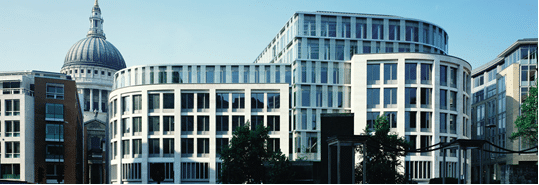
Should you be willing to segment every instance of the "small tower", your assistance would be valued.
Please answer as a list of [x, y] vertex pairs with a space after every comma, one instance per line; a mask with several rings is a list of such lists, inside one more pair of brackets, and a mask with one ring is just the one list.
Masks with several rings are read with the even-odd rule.
[[89, 17], [90, 23], [90, 28], [88, 32], [87, 37], [101, 37], [105, 39], [105, 35], [103, 31], [103, 23], [104, 21], [102, 17], [101, 16], [101, 11], [98, 4], [98, 0], [95, 0], [94, 6], [93, 6], [92, 10], [92, 14], [90, 18]]

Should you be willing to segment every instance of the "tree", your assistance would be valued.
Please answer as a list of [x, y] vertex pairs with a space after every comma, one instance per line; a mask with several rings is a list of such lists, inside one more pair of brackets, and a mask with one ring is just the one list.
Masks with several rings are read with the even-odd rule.
[[263, 126], [259, 126], [254, 130], [249, 130], [249, 123], [245, 123], [247, 125], [239, 127], [234, 131], [232, 139], [229, 146], [223, 147], [220, 153], [222, 161], [222, 167], [217, 180], [222, 183], [232, 183], [236, 184], [249, 183], [287, 183], [292, 178], [291, 165], [288, 159], [279, 151], [273, 152], [265, 148], [265, 143], [269, 137], [268, 134], [269, 129]]
[[516, 118], [515, 122], [515, 126], [518, 130], [517, 132], [513, 132], [510, 137], [511, 140], [515, 140], [522, 137], [524, 143], [533, 146], [537, 145], [538, 140], [537, 139], [538, 131], [537, 133], [538, 127], [538, 122], [537, 124], [538, 116], [537, 112], [538, 110], [538, 94], [537, 84], [531, 87], [528, 93], [527, 97], [524, 101], [521, 106], [521, 115]]
[[[374, 134], [372, 134], [372, 130], [366, 127], [365, 132], [369, 137], [367, 141], [367, 160], [366, 169], [367, 183], [374, 184], [383, 184], [406, 183], [407, 179], [404, 174], [398, 173], [397, 169], [402, 166], [400, 158], [406, 155], [404, 151], [410, 147], [410, 145], [404, 138], [394, 134], [390, 134], [389, 122], [385, 116], [378, 116], [374, 124]], [[355, 174], [357, 183], [361, 182], [363, 178], [363, 164], [362, 162], [356, 167]], [[360, 145], [357, 149], [362, 154], [365, 148]], [[363, 156], [361, 156], [359, 161], [363, 161]]]

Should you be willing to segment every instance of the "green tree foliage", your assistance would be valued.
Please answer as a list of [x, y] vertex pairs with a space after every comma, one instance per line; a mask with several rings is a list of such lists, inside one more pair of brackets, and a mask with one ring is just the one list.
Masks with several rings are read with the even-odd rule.
[[265, 145], [268, 138], [268, 128], [259, 125], [255, 130], [249, 130], [249, 122], [245, 126], [239, 127], [234, 131], [232, 139], [228, 147], [223, 147], [220, 153], [222, 161], [222, 167], [217, 180], [222, 183], [231, 183], [235, 184], [250, 183], [289, 183], [292, 179], [291, 165], [288, 159], [280, 151], [274, 152], [267, 150]]
[[[366, 179], [368, 184], [383, 184], [406, 183], [407, 181], [404, 174], [398, 173], [397, 169], [403, 165], [399, 159], [407, 154], [403, 151], [411, 146], [404, 138], [390, 133], [389, 122], [385, 116], [378, 116], [374, 124], [374, 134], [367, 128], [364, 130], [369, 137], [367, 144], [367, 154]], [[363, 178], [363, 157], [361, 154], [360, 158], [360, 162], [355, 171], [356, 179], [355, 177], [357, 183], [361, 182]], [[362, 155], [365, 147], [361, 146], [357, 149]]]
[[537, 84], [535, 87], [531, 87], [526, 98], [521, 106], [521, 115], [516, 118], [515, 122], [515, 126], [519, 131], [511, 133], [510, 139], [514, 140], [519, 138], [523, 139], [524, 143], [533, 146], [537, 145], [538, 139], [537, 141], [538, 131], [537, 133], [538, 127], [538, 122], [537, 124], [538, 116], [538, 93]]

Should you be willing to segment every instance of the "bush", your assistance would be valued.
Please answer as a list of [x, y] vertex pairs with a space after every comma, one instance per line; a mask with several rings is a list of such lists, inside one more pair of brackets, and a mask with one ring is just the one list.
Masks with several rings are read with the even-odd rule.
[[[445, 179], [445, 183], [448, 184], [458, 184], [458, 182], [457, 178], [450, 177], [446, 177]], [[429, 184], [442, 184], [443, 180], [442, 178], [434, 178], [429, 180]]]

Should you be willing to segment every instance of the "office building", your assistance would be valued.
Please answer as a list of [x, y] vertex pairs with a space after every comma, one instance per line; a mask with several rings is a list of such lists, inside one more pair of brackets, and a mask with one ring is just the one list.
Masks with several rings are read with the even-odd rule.
[[[517, 131], [514, 122], [520, 114], [520, 106], [526, 98], [530, 87], [537, 85], [537, 38], [532, 39], [520, 39], [511, 45], [501, 53], [493, 60], [473, 70], [472, 75], [473, 80], [472, 127], [473, 134], [471, 138], [478, 139], [485, 139], [500, 147], [515, 151], [519, 151], [532, 147], [525, 144], [519, 139], [513, 141], [509, 139], [512, 133]], [[472, 154], [473, 160], [473, 182], [479, 182], [481, 177], [483, 183], [537, 183], [537, 153], [533, 154], [522, 154], [514, 153], [510, 154], [487, 152], [480, 153], [476, 151]], [[505, 151], [487, 144], [484, 149], [497, 152], [505, 152]], [[481, 160], [483, 172], [479, 175], [480, 163]]]

